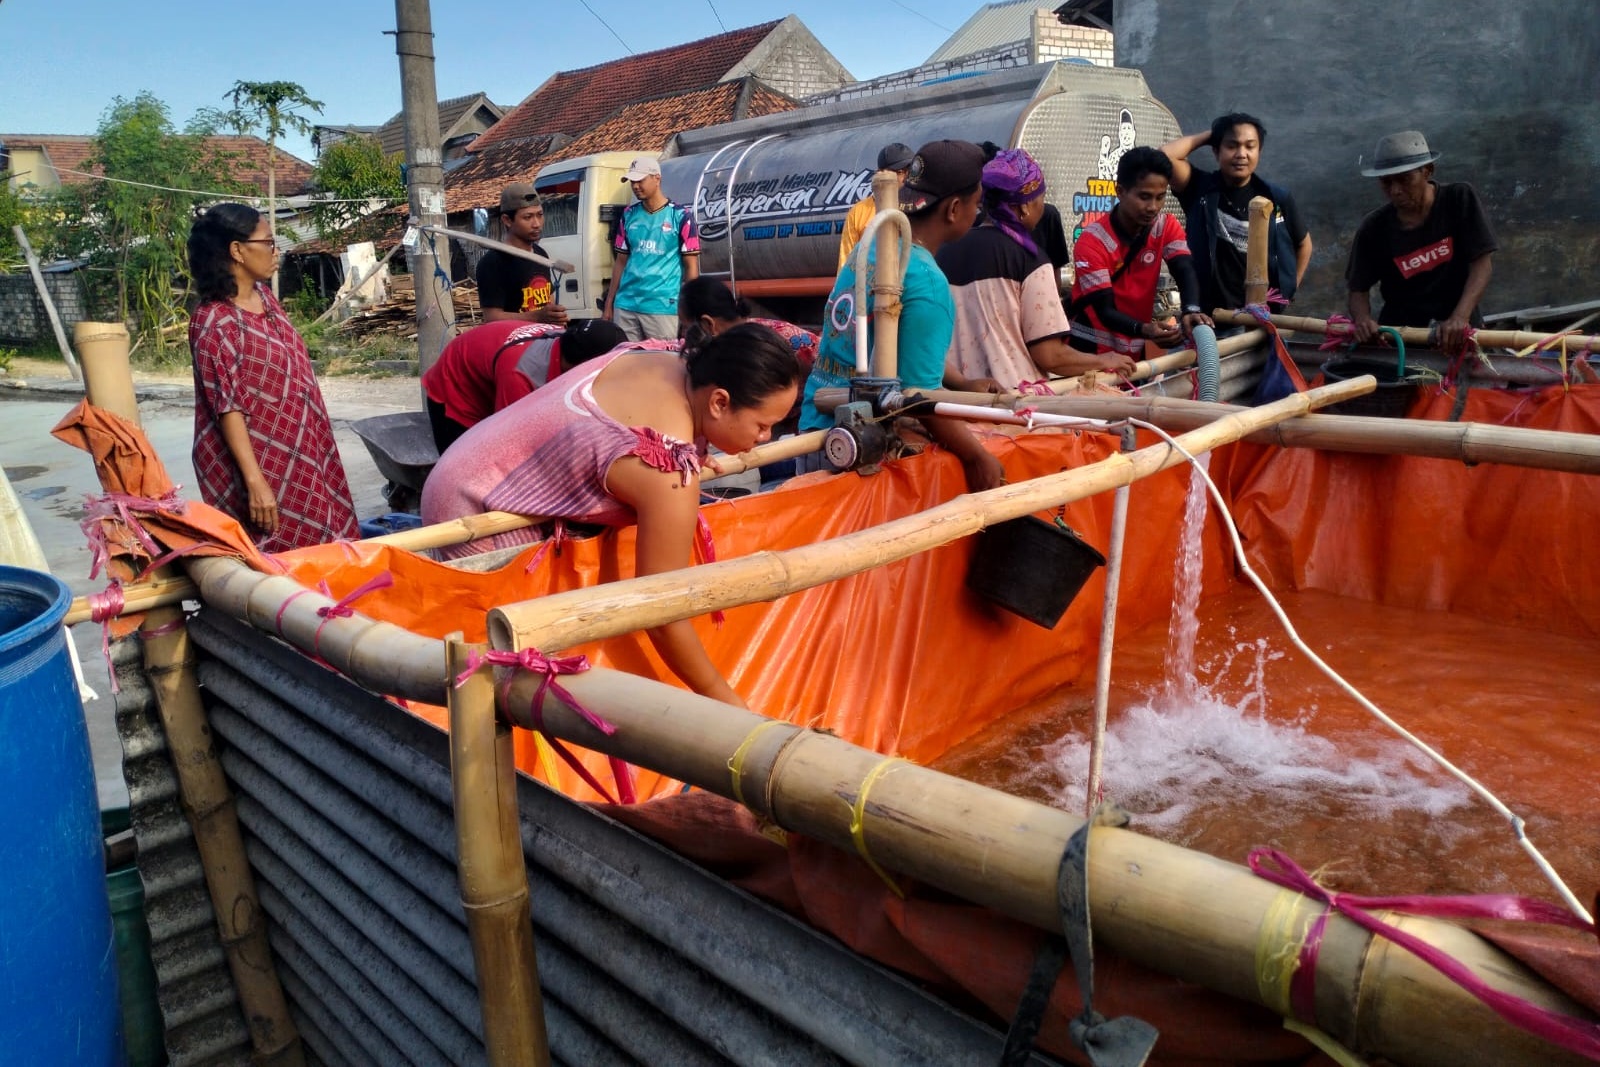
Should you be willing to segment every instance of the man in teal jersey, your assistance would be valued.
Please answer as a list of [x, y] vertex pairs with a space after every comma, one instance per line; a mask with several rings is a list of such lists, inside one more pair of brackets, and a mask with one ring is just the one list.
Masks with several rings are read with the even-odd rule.
[[614, 321], [631, 341], [674, 340], [678, 337], [678, 296], [683, 283], [698, 277], [699, 236], [691, 211], [671, 202], [661, 191], [660, 165], [649, 156], [634, 159], [623, 179], [630, 184], [637, 201], [624, 211], [613, 247], [615, 256], [612, 282], [602, 317]]

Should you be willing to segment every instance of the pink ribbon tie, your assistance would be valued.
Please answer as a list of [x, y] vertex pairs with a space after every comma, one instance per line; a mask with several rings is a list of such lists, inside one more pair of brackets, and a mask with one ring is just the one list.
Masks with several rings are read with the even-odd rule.
[[[608, 736], [615, 734], [615, 727], [587, 708], [556, 680], [559, 676], [583, 673], [591, 667], [585, 655], [552, 657], [532, 648], [516, 652], [496, 650], [470, 652], [464, 669], [454, 680], [455, 687], [460, 688], [485, 664], [529, 671], [541, 676], [530, 706], [531, 729], [544, 736], [553, 749], [587, 785], [611, 803], [618, 803], [565, 745], [545, 728], [543, 719], [544, 701], [547, 693], [552, 693], [588, 724]], [[631, 769], [625, 761], [613, 756], [607, 756], [622, 804], [633, 804], [637, 802]]]

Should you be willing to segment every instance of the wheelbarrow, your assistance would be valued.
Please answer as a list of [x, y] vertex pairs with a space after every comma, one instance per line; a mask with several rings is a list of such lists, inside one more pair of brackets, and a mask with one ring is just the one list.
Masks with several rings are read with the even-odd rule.
[[379, 472], [387, 481], [383, 494], [387, 503], [395, 512], [416, 512], [427, 476], [439, 458], [428, 416], [425, 412], [415, 411], [372, 416], [352, 422], [349, 427], [362, 440]]

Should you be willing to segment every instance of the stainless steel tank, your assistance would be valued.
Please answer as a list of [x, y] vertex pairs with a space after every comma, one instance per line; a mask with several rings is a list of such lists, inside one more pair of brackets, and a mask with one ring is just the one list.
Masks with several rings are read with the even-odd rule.
[[678, 204], [693, 205], [702, 240], [702, 272], [742, 279], [833, 278], [845, 213], [856, 201], [870, 195], [871, 177], [880, 147], [897, 141], [915, 148], [931, 140], [950, 138], [1022, 147], [1037, 159], [1046, 176], [1048, 199], [1057, 206], [1072, 239], [1084, 216], [1108, 209], [1107, 163], [1113, 176], [1119, 150], [1134, 144], [1159, 145], [1180, 132], [1172, 114], [1149, 94], [1141, 72], [1061, 62], [954, 78], [920, 87], [680, 133], [669, 141], [661, 159], [664, 192]]

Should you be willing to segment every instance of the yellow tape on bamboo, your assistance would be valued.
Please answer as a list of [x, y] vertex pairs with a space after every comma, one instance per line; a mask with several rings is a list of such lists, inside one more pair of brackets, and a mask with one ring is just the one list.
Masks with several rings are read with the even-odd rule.
[[731, 774], [731, 787], [734, 798], [742, 805], [748, 807], [742, 791], [742, 778], [744, 762], [755, 741], [762, 732], [770, 728], [790, 724], [777, 720], [768, 720], [755, 727], [741, 742], [726, 764]]
[[1304, 1037], [1343, 1067], [1367, 1067], [1360, 1059], [1312, 1022], [1297, 1019], [1292, 1005], [1291, 990], [1293, 979], [1302, 962], [1306, 940], [1324, 906], [1296, 892], [1285, 889], [1275, 897], [1263, 918], [1256, 949], [1255, 959], [1258, 990], [1265, 1005], [1284, 1017], [1285, 1028]]
[[852, 808], [852, 816], [849, 828], [852, 840], [860, 856], [897, 897], [904, 898], [904, 892], [877, 863], [868, 852], [864, 832], [864, 819], [867, 797], [872, 786], [878, 779], [893, 769], [893, 765], [908, 762], [900, 757], [888, 757], [873, 768], [862, 781]]
[[545, 775], [546, 781], [554, 788], [560, 788], [559, 772], [555, 760], [554, 753], [546, 739], [538, 732], [534, 730], [533, 735], [538, 761]]
[[1293, 1017], [1290, 995], [1291, 983], [1299, 962], [1304, 943], [1319, 907], [1297, 892], [1283, 890], [1276, 895], [1265, 913], [1259, 932], [1255, 955], [1256, 979], [1262, 1003], [1275, 1012], [1287, 1018]]

